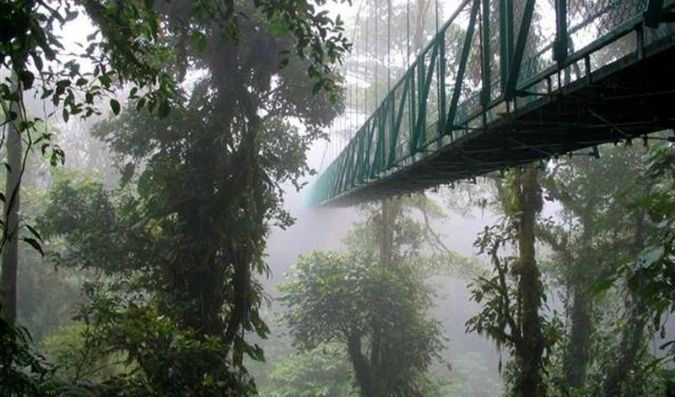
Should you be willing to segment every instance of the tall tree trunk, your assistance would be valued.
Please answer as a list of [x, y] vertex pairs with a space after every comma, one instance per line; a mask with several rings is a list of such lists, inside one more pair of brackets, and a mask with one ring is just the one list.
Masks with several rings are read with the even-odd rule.
[[[383, 338], [387, 327], [392, 326], [378, 317], [372, 319], [372, 333], [370, 359], [370, 367], [372, 375], [371, 384], [372, 391], [378, 395], [383, 397], [388, 395], [389, 386], [387, 371], [390, 364], [383, 358], [388, 356], [386, 349], [391, 349]], [[379, 221], [380, 221], [378, 238], [379, 254], [379, 264], [381, 273], [381, 277], [386, 278], [394, 257], [394, 245], [395, 225], [401, 206], [400, 199], [396, 198], [386, 198], [381, 201], [382, 206]]]
[[574, 290], [571, 312], [571, 322], [570, 335], [565, 350], [563, 358], [563, 374], [565, 381], [565, 385], [570, 389], [582, 389], [585, 383], [586, 371], [589, 360], [589, 352], [590, 338], [592, 331], [592, 303], [588, 286], [579, 283], [573, 286]]
[[[584, 261], [573, 261], [574, 265], [569, 281], [571, 287], [573, 291], [571, 313], [571, 324], [569, 338], [563, 354], [563, 377], [567, 388], [581, 390], [585, 384], [587, 367], [590, 359], [589, 354], [593, 324], [592, 316], [593, 310], [593, 303], [591, 288], [598, 276], [589, 272]], [[592, 260], [592, 236], [593, 232], [592, 209], [587, 206], [581, 216], [581, 223], [583, 227], [583, 233], [581, 237], [582, 244], [587, 245], [579, 254], [587, 260]]]
[[[628, 321], [622, 331], [619, 354], [615, 364], [608, 369], [603, 386], [603, 394], [607, 397], [628, 397], [636, 394], [632, 387], [641, 387], [644, 382], [637, 382], [632, 386], [629, 377], [635, 368], [645, 341], [645, 332], [648, 320], [648, 309], [639, 294], [631, 292], [626, 300], [629, 316]], [[640, 211], [635, 214], [635, 234], [630, 254], [631, 258], [637, 258], [640, 252], [644, 249], [647, 230], [645, 211]]]
[[355, 378], [360, 390], [361, 397], [386, 397], [377, 389], [371, 366], [367, 359], [362, 352], [362, 348], [361, 337], [357, 334], [351, 334], [348, 339], [348, 352], [354, 371]]
[[[2, 318], [9, 324], [15, 324], [17, 311], [16, 304], [16, 298], [17, 292], [16, 287], [17, 279], [18, 257], [18, 214], [20, 206], [20, 188], [22, 161], [22, 148], [21, 135], [14, 122], [8, 123], [7, 134], [5, 138], [6, 144], [8, 166], [6, 180], [4, 214], [3, 220], [4, 224], [2, 248], [2, 273], [0, 286], [2, 294], [0, 303]], [[17, 101], [13, 101], [10, 109], [16, 116], [20, 114]]]
[[644, 344], [644, 332], [647, 324], [646, 307], [634, 296], [637, 301], [632, 304], [630, 311], [630, 318], [622, 333], [620, 345], [621, 349], [619, 356], [614, 365], [608, 370], [603, 387], [603, 395], [606, 397], [627, 397], [635, 395], [629, 391], [630, 387], [628, 380], [631, 373], [639, 357], [640, 351]]
[[521, 397], [537, 397], [545, 395], [545, 389], [542, 381], [541, 372], [544, 344], [539, 313], [542, 299], [542, 287], [540, 279], [540, 273], [535, 258], [535, 225], [536, 217], [542, 206], [541, 195], [536, 166], [531, 165], [517, 171], [519, 219], [518, 230], [518, 242], [519, 258], [513, 271], [519, 275], [518, 289], [520, 301], [520, 319], [521, 338], [516, 353], [516, 359], [520, 371], [515, 389]]

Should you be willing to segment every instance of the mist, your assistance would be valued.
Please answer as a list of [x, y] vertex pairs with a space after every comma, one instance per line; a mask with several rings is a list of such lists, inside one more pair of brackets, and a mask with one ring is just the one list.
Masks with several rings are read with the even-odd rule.
[[68, 1], [8, 4], [1, 7], [0, 90], [2, 105], [0, 149], [3, 209], [0, 254], [0, 396], [71, 396], [452, 397], [675, 396], [674, 248], [675, 189], [675, 79], [667, 66], [675, 60], [672, 1], [434, 1], [430, 0], [253, 2], [177, 1]]

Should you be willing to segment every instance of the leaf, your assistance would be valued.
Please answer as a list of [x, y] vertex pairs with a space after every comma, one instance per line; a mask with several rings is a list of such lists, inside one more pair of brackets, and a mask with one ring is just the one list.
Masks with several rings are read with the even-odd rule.
[[20, 79], [23, 86], [23, 89], [31, 89], [35, 78], [33, 74], [29, 71], [25, 70], [23, 70], [19, 72], [19, 79]]
[[44, 99], [51, 95], [55, 91], [52, 89], [43, 88], [43, 92], [41, 98], [42, 99]]
[[40, 242], [43, 241], [42, 237], [38, 231], [29, 224], [25, 224], [26, 227]]
[[43, 63], [41, 56], [39, 55], [35, 52], [31, 52], [31, 55], [35, 65], [38, 71], [42, 71], [44, 66]]
[[592, 287], [592, 291], [595, 295], [600, 294], [604, 292], [611, 287], [612, 287], [616, 280], [616, 277], [608, 277], [603, 279], [602, 279], [595, 283]]
[[22, 237], [21, 239], [30, 245], [44, 257], [44, 252], [41, 245], [36, 239], [27, 237]]
[[115, 99], [111, 99], [110, 102], [110, 106], [112, 110], [115, 115], [118, 115], [120, 111], [120, 106], [119, 102]]
[[78, 14], [78, 11], [69, 11], [66, 13], [65, 20], [66, 22], [71, 21], [77, 18]]

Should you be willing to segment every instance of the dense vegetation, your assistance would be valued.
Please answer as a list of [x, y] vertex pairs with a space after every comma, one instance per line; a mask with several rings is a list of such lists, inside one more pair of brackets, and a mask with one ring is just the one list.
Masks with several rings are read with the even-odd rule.
[[[276, 253], [267, 246], [270, 236], [291, 227], [295, 221], [285, 202], [288, 189], [301, 189], [312, 170], [308, 153], [341, 113], [361, 111], [367, 91], [339, 68], [349, 50], [360, 54], [352, 68], [368, 68], [367, 58], [383, 64], [386, 57], [402, 60], [420, 48], [435, 23], [428, 0], [416, 0], [411, 7], [396, 7], [390, 17], [399, 33], [412, 22], [413, 47], [387, 48], [384, 35], [371, 37], [371, 45], [348, 42], [344, 20], [326, 10], [326, 0], [252, 1], [16, 1], [0, 3], [0, 98], [2, 105], [3, 200], [0, 297], [0, 396], [224, 396], [305, 397], [568, 396], [675, 396], [675, 330], [670, 315], [675, 309], [674, 231], [675, 209], [675, 158], [670, 131], [654, 135], [643, 146], [624, 144], [601, 146], [598, 158], [580, 154], [511, 170], [452, 190], [394, 198], [361, 206], [342, 243], [329, 250], [313, 250], [298, 257], [278, 285], [266, 285]], [[444, 223], [457, 219], [482, 226], [471, 251], [452, 243], [465, 230], [441, 230]], [[77, 38], [79, 46], [62, 37], [77, 23], [91, 25], [91, 34]], [[375, 5], [367, 3], [359, 17], [366, 26], [384, 18]], [[382, 66], [374, 71], [374, 85], [383, 88], [390, 77]], [[388, 64], [389, 74], [405, 67]]]

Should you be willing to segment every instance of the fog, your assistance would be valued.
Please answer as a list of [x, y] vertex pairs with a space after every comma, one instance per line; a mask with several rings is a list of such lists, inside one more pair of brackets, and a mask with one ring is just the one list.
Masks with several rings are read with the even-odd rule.
[[[641, 2], [532, 2], [406, 0], [334, 2], [300, 1], [291, 9], [278, 2], [82, 2], [69, 1], [10, 6], [0, 22], [8, 27], [0, 48], [2, 123], [0, 156], [4, 164], [0, 299], [0, 397], [106, 396], [417, 397], [673, 396], [675, 355], [673, 244], [675, 168], [672, 76], [649, 76], [675, 57], [671, 26], [663, 23], [674, 4], [654, 2], [646, 12]], [[337, 194], [353, 197], [387, 177], [403, 189], [423, 185], [415, 168], [442, 164], [427, 175], [434, 188], [383, 197], [363, 196], [350, 206], [333, 205]], [[522, 44], [525, 60], [501, 63], [502, 32], [528, 20], [533, 24]], [[511, 93], [500, 67], [521, 66]], [[462, 161], [432, 163], [454, 149]], [[637, 71], [645, 75], [639, 88], [633, 79]], [[542, 80], [525, 87], [523, 81], [541, 76]], [[590, 47], [601, 36], [610, 38]]]

